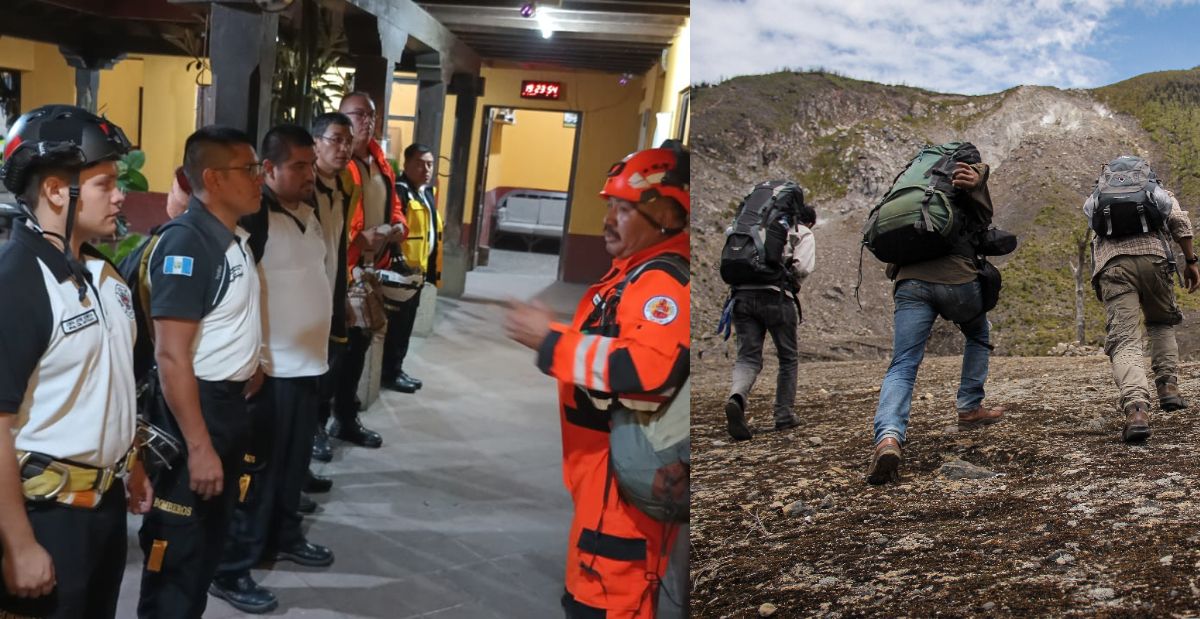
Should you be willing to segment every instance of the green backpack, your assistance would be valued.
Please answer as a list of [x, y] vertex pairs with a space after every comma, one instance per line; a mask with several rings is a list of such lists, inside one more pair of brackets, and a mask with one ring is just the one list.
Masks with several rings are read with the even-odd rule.
[[882, 262], [898, 265], [911, 264], [964, 251], [966, 217], [953, 203], [955, 189], [952, 184], [952, 175], [956, 162], [972, 164], [982, 161], [977, 148], [969, 142], [951, 142], [937, 146], [925, 146], [896, 178], [890, 190], [871, 212], [863, 231], [863, 244]]

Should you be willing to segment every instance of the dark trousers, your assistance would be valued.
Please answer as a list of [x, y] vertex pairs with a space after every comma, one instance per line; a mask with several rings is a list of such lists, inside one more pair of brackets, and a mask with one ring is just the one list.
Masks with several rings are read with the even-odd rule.
[[365, 366], [366, 358], [373, 336], [369, 330], [353, 328], [348, 330], [346, 347], [338, 362], [339, 368], [333, 372], [333, 384], [334, 396], [333, 415], [342, 423], [352, 423], [357, 420], [358, 412], [357, 390]]
[[321, 427], [326, 427], [336, 402], [337, 388], [341, 374], [341, 370], [347, 347], [348, 341], [337, 341], [330, 339], [328, 353], [328, 371], [318, 379], [318, 395], [319, 403], [317, 424]]
[[797, 337], [798, 313], [794, 301], [783, 293], [771, 290], [740, 290], [735, 293], [732, 320], [737, 337], [737, 358], [734, 364], [730, 395], [740, 395], [744, 406], [748, 401], [748, 396], [762, 368], [764, 338], [769, 334], [775, 345], [779, 363], [773, 414], [776, 422], [784, 422], [793, 418], [798, 366], [798, 348]]
[[244, 472], [238, 481], [239, 497], [217, 575], [234, 577], [247, 574], [266, 552], [275, 548], [287, 548], [304, 541], [298, 509], [302, 490], [306, 481], [318, 411], [318, 379], [314, 377], [288, 378], [267, 377], [259, 393], [248, 403], [254, 422], [253, 437], [245, 458]]
[[419, 292], [407, 301], [396, 304], [388, 307], [388, 325], [385, 338], [383, 357], [383, 381], [399, 377], [403, 370], [403, 364], [406, 357], [420, 301]]
[[4, 589], [4, 583], [0, 578], [0, 616], [6, 611], [17, 615], [69, 619], [111, 619], [115, 617], [126, 556], [126, 524], [124, 486], [117, 482], [105, 494], [99, 506], [94, 509], [71, 507], [55, 502], [36, 503], [27, 502], [27, 512], [36, 540], [51, 556], [57, 585], [49, 595], [33, 599], [11, 598]]
[[[196, 618], [202, 615], [207, 603], [207, 590], [219, 565], [235, 504], [239, 495], [239, 481], [252, 423], [243, 395], [244, 383], [198, 381], [201, 410], [215, 450], [223, 466], [224, 481], [221, 495], [202, 501], [190, 488], [190, 478], [186, 451], [172, 469], [160, 471], [154, 478], [155, 505], [144, 518], [139, 537], [145, 560], [137, 615], [143, 619]], [[171, 414], [165, 416], [168, 431], [183, 438]]]

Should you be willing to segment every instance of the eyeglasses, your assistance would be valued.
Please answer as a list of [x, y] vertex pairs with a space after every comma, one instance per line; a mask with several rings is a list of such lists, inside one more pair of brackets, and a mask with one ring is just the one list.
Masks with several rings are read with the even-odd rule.
[[326, 136], [319, 136], [319, 139], [335, 147], [340, 148], [348, 149], [352, 148], [353, 142], [352, 138], [351, 140]]
[[356, 117], [368, 122], [374, 123], [376, 119], [375, 113], [368, 110], [357, 110], [353, 111], [350, 111], [343, 113], [347, 116]]
[[263, 162], [254, 162], [252, 163], [240, 166], [233, 166], [210, 168], [214, 170], [223, 171], [241, 170], [254, 177], [259, 177], [263, 176]]

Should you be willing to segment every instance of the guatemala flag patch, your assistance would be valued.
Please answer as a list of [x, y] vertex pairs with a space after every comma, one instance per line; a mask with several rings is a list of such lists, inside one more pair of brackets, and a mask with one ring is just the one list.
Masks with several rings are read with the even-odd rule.
[[188, 256], [169, 255], [165, 257], [164, 262], [163, 273], [167, 275], [176, 275], [191, 276], [193, 271], [193, 258]]

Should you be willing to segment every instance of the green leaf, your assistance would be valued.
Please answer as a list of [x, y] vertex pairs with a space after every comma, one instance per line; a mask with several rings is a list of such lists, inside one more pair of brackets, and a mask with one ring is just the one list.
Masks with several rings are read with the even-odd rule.
[[123, 159], [132, 170], [140, 170], [144, 165], [146, 160], [145, 153], [140, 150], [133, 150], [126, 154]]
[[146, 178], [140, 171], [130, 169], [127, 174], [127, 185], [129, 190], [138, 191], [148, 191], [149, 186]]

